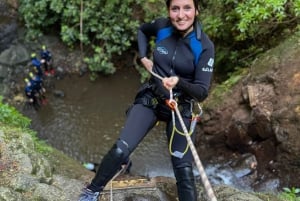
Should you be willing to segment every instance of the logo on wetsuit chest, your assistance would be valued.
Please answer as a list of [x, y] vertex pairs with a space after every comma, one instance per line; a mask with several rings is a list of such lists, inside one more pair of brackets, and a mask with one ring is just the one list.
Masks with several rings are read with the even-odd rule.
[[159, 46], [156, 48], [159, 53], [160, 54], [167, 55], [168, 54], [168, 50], [164, 47]]

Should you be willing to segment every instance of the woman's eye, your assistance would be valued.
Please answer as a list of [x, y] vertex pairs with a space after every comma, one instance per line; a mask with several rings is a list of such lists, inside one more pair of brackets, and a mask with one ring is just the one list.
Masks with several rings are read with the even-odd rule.
[[171, 11], [175, 12], [179, 11], [179, 8], [177, 7], [173, 7], [172, 6]]
[[187, 6], [183, 8], [185, 11], [188, 11], [192, 9], [192, 7], [188, 6]]
[[[180, 9], [179, 7], [174, 6], [173, 8], [172, 6], [170, 10], [174, 12], [178, 12]], [[182, 10], [187, 11], [189, 11], [193, 8], [190, 6], [186, 6], [182, 8]]]

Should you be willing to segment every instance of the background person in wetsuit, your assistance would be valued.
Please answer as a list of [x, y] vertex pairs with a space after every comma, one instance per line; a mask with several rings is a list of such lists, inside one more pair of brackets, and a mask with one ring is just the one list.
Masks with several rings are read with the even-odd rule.
[[[194, 181], [193, 168], [193, 156], [188, 146], [185, 136], [178, 133], [178, 131], [183, 133], [179, 120], [175, 116], [175, 125], [173, 125], [171, 109], [164, 102], [170, 98], [170, 88], [172, 90], [176, 99], [184, 122], [187, 128], [190, 126], [192, 113], [190, 109], [192, 100], [199, 102], [203, 101], [207, 97], [213, 71], [214, 55], [214, 46], [208, 37], [202, 30], [197, 18], [198, 12], [198, 0], [166, 0], [169, 18], [160, 18], [148, 23], [141, 25], [138, 31], [138, 45], [141, 62], [148, 71], [152, 71], [162, 77], [162, 80], [152, 75], [150, 81], [142, 86], [137, 95], [133, 104], [128, 110], [125, 125], [120, 134], [119, 138], [102, 160], [95, 176], [87, 187], [83, 189], [79, 199], [81, 201], [87, 201], [96, 200], [105, 186], [116, 173], [122, 164], [136, 148], [150, 130], [156, 125], [157, 121], [164, 121], [166, 124], [166, 134], [169, 143], [172, 143], [172, 147], [171, 159], [176, 180], [178, 193], [179, 201], [197, 201], [197, 195]], [[152, 37], [156, 38], [153, 53], [153, 60], [148, 58], [148, 46]], [[190, 139], [195, 140], [195, 136], [193, 132]], [[178, 130], [173, 133], [175, 126]]]
[[45, 75], [48, 76], [49, 74], [54, 75], [54, 70], [51, 63], [52, 59], [52, 55], [50, 51], [49, 51], [45, 45], [44, 46], [43, 44], [42, 49], [40, 53], [41, 59], [41, 63], [43, 64], [45, 72]]
[[34, 94], [33, 87], [29, 79], [27, 78], [24, 79], [25, 85], [24, 91], [26, 96], [29, 103], [33, 103], [34, 101]]
[[34, 107], [34, 109], [38, 110], [40, 106], [38, 100], [37, 101], [36, 91], [35, 91], [33, 86], [29, 79], [27, 78], [24, 79], [25, 83], [25, 86], [24, 91], [27, 98], [28, 103], [32, 106]]
[[31, 71], [29, 74], [29, 79], [33, 86], [34, 90], [38, 93], [42, 95], [45, 91], [45, 89], [43, 87], [43, 79], [39, 76], [37, 74], [33, 74]]
[[34, 71], [38, 76], [43, 77], [44, 74], [42, 69], [40, 60], [37, 58], [36, 53], [32, 53], [31, 56], [31, 63], [34, 68]]
[[42, 104], [46, 104], [47, 101], [45, 95], [46, 90], [43, 86], [43, 79], [37, 74], [33, 74], [31, 71], [29, 74], [29, 79], [33, 87], [33, 89], [38, 96], [38, 97], [42, 102]]

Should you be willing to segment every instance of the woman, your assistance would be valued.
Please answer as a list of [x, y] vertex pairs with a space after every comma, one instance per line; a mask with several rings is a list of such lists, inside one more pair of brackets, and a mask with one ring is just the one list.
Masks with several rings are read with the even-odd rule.
[[[193, 157], [190, 150], [185, 151], [187, 147], [187, 142], [185, 136], [173, 131], [174, 126], [182, 132], [178, 118], [175, 118], [175, 125], [173, 125], [171, 108], [166, 105], [166, 100], [170, 99], [170, 91], [176, 100], [186, 127], [190, 126], [191, 113], [190, 109], [193, 101], [203, 101], [207, 96], [213, 69], [214, 55], [214, 45], [202, 30], [196, 18], [198, 14], [198, 0], [167, 0], [166, 3], [168, 10], [169, 18], [160, 18], [152, 22], [141, 25], [138, 31], [138, 44], [141, 61], [145, 68], [153, 74], [149, 82], [142, 86], [138, 93], [132, 106], [127, 113], [127, 118], [123, 129], [120, 134], [119, 138], [103, 159], [97, 172], [90, 185], [85, 188], [80, 196], [80, 201], [97, 200], [104, 187], [116, 173], [123, 163], [135, 149], [146, 135], [155, 125], [157, 121], [162, 121], [166, 122], [166, 132], [169, 143], [172, 143], [171, 150], [171, 158], [174, 172], [177, 182], [178, 196], [180, 201], [197, 201], [197, 196], [192, 169]], [[151, 37], [156, 37], [156, 43], [153, 53], [153, 61], [147, 57], [148, 44]], [[190, 138], [195, 139], [195, 135], [193, 133]]]

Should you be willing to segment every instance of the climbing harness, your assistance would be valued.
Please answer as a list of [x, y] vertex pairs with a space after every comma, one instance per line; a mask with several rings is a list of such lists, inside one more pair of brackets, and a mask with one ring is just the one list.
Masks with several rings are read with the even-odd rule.
[[[195, 147], [192, 141], [189, 133], [186, 127], [179, 110], [177, 106], [177, 102], [173, 98], [173, 93], [171, 88], [170, 93], [170, 99], [166, 102], [169, 107], [171, 108], [172, 112], [172, 118], [175, 114], [174, 115], [174, 110], [179, 120], [181, 126], [184, 132], [184, 134], [188, 143], [186, 150], [183, 152], [186, 152], [188, 148], [189, 147], [194, 158], [197, 167], [199, 172], [204, 186], [210, 201], [217, 201], [217, 199], [215, 195], [212, 187], [208, 179], [203, 166], [200, 159], [198, 155]], [[152, 71], [150, 73], [154, 76], [161, 80], [163, 79], [161, 76]], [[191, 124], [190, 129], [194, 129], [194, 126], [195, 128], [197, 122], [192, 121]], [[173, 120], [173, 122], [175, 118], [174, 116]], [[202, 110], [201, 108], [201, 112], [202, 114]]]
[[[175, 130], [179, 135], [185, 136], [185, 133], [176, 128], [175, 123], [175, 115], [174, 110], [175, 112], [175, 107], [172, 106], [177, 104], [174, 104], [174, 103], [170, 105], [173, 107], [170, 107], [172, 111], [172, 119], [173, 129], [170, 137], [169, 144], [169, 150], [170, 154], [176, 157], [181, 158], [187, 153], [189, 146], [189, 144], [186, 145], [186, 147], [183, 152], [177, 151], [172, 152], [172, 145], [175, 134]], [[203, 112], [201, 105], [198, 102], [197, 104], [199, 111], [197, 114], [193, 112], [193, 108], [194, 102], [193, 100], [190, 104], [191, 104], [190, 110], [192, 114], [191, 122], [190, 127], [188, 134], [190, 136], [192, 135], [195, 129], [197, 124], [200, 120], [200, 118]], [[172, 102], [174, 102], [173, 100]]]

